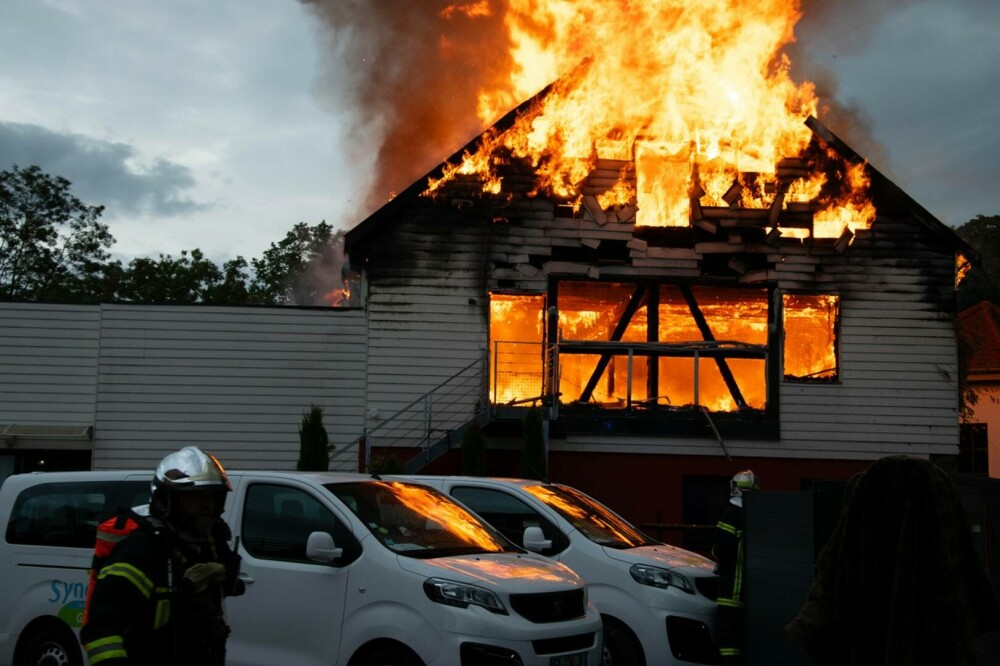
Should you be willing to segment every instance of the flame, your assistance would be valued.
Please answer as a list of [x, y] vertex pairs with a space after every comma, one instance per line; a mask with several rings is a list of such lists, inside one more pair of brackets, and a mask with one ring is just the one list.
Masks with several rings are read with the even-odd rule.
[[329, 291], [322, 296], [322, 303], [329, 307], [343, 307], [349, 304], [351, 294], [351, 290], [346, 286], [343, 288], [336, 288]]
[[956, 253], [956, 275], [955, 288], [958, 289], [971, 271], [974, 266], [968, 257], [961, 253]]
[[814, 218], [814, 237], [837, 238], [846, 230], [854, 233], [860, 229], [868, 229], [876, 216], [876, 209], [867, 196], [870, 179], [863, 163], [848, 165], [842, 181], [847, 187], [847, 192], [817, 212]]
[[439, 12], [439, 15], [446, 20], [452, 19], [457, 15], [463, 15], [469, 18], [482, 18], [491, 16], [492, 12], [489, 0], [479, 0], [476, 2], [471, 2], [459, 5], [450, 5]]
[[443, 496], [429, 489], [420, 486], [393, 482], [378, 482], [394, 495], [401, 503], [425, 518], [433, 521], [465, 542], [489, 552], [501, 552], [504, 548], [473, 515], [461, 506], [448, 500]]
[[544, 331], [545, 295], [518, 295], [490, 294], [490, 338], [491, 364], [494, 379], [491, 383], [491, 401], [500, 404], [541, 396], [543, 371], [541, 347]]
[[[706, 339], [677, 287], [660, 286], [657, 341], [688, 349], [686, 356], [661, 356], [656, 367], [658, 380], [650, 394], [650, 358], [633, 353], [630, 370], [626, 352], [612, 356], [588, 400], [613, 409], [639, 405], [681, 407], [701, 405], [715, 411], [736, 411], [739, 407], [716, 361], [699, 353], [696, 370], [693, 349], [705, 349]], [[491, 397], [495, 403], [508, 404], [540, 398], [543, 391], [543, 378], [547, 370], [544, 343], [546, 300], [543, 295], [491, 295]], [[785, 296], [785, 373], [800, 377], [825, 378], [836, 373], [836, 323], [840, 306], [836, 296]], [[568, 282], [559, 284], [558, 341], [609, 342], [635, 289], [635, 284]], [[704, 320], [717, 344], [763, 346], [768, 344], [768, 300], [766, 290], [696, 287], [692, 290]], [[602, 357], [597, 354], [560, 352], [558, 360], [558, 389], [563, 405], [580, 400]], [[726, 362], [748, 407], [759, 409], [766, 407], [766, 362], [762, 359], [728, 358]], [[648, 304], [639, 305], [620, 338], [623, 347], [633, 342], [636, 350], [649, 339]]]
[[[478, 107], [481, 120], [487, 124], [549, 84], [553, 86], [504, 131], [489, 130], [482, 135], [478, 150], [445, 167], [442, 178], [429, 182], [426, 194], [433, 194], [449, 181], [471, 177], [482, 183], [483, 191], [496, 195], [504, 191], [499, 169], [513, 158], [529, 164], [535, 172], [537, 192], [574, 202], [599, 158], [634, 163], [634, 177], [625, 175], [597, 199], [603, 209], [635, 205], [637, 226], [688, 226], [693, 192], [701, 205], [768, 209], [776, 192], [788, 192], [787, 202], [816, 201], [827, 182], [819, 172], [790, 186], [778, 172], [782, 158], [803, 156], [813, 135], [803, 122], [820, 108], [812, 82], [794, 83], [784, 48], [794, 41], [794, 28], [801, 15], [799, 0], [673, 0], [580, 2], [576, 0], [508, 0], [502, 16], [509, 42], [510, 67], [504, 84], [479, 91]], [[872, 222], [874, 209], [864, 205], [868, 185], [847, 175], [824, 195], [814, 236], [838, 238], [845, 227], [855, 231]], [[486, 16], [491, 11], [485, 1], [448, 6], [446, 15]], [[733, 183], [741, 186], [730, 199]]]
[[648, 541], [629, 524], [586, 496], [567, 487], [558, 486], [558, 493], [553, 488], [540, 485], [524, 486], [525, 491], [567, 516], [576, 527], [582, 531], [587, 531], [585, 526], [590, 525], [601, 531], [612, 535], [621, 542], [633, 547], [644, 544]]
[[800, 378], [830, 378], [836, 376], [837, 370], [836, 343], [836, 323], [839, 316], [840, 298], [833, 295], [813, 295], [783, 294], [785, 345], [783, 358], [785, 375]]

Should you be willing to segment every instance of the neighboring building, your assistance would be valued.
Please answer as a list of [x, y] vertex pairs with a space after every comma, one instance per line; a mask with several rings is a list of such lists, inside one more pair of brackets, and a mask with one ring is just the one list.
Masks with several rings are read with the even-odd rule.
[[960, 357], [964, 366], [963, 409], [961, 423], [960, 451], [958, 464], [960, 472], [984, 475], [994, 478], [1000, 478], [1000, 308], [990, 302], [984, 301], [959, 313], [956, 325], [961, 346]]
[[218, 455], [228, 467], [294, 469], [299, 452], [298, 427], [303, 414], [315, 403], [324, 409], [324, 422], [340, 461], [354, 469], [357, 460], [347, 458], [347, 449], [363, 430], [366, 330], [364, 312], [358, 309], [121, 305], [80, 306], [27, 303], [0, 303], [0, 431], [5, 436], [0, 449], [0, 478], [17, 471], [93, 468], [152, 468], [165, 453], [186, 445], [198, 445]]

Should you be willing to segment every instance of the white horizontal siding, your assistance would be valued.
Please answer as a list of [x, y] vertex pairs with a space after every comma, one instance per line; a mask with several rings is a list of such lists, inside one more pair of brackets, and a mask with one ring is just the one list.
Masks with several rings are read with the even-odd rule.
[[100, 313], [98, 307], [26, 303], [0, 303], [0, 423], [24, 425], [58, 425], [89, 426], [94, 424], [97, 389], [97, 355], [100, 321]]
[[[378, 415], [366, 421], [369, 428], [382, 428], [374, 433], [373, 441], [377, 444], [380, 432], [387, 434], [402, 429], [398, 424], [419, 421], [419, 407], [411, 408], [412, 404], [468, 366], [482, 360], [487, 346], [487, 296], [485, 288], [491, 228], [463, 221], [453, 224], [446, 216], [438, 218], [401, 221], [394, 229], [392, 242], [377, 247], [379, 258], [368, 263], [372, 271], [366, 305], [368, 317], [367, 400], [367, 410]], [[478, 391], [464, 388], [448, 396], [451, 406], [448, 412], [464, 414], [463, 422], [474, 413]], [[444, 419], [431, 425], [447, 430], [459, 425], [455, 419]], [[424, 433], [419, 423], [414, 423], [416, 434]], [[451, 391], [448, 384], [440, 393]]]
[[958, 384], [957, 351], [952, 320], [927, 309], [915, 293], [896, 293], [890, 303], [885, 293], [854, 293], [843, 299], [841, 306], [841, 382], [834, 385], [783, 383], [780, 388], [781, 451], [805, 457], [873, 458], [896, 453], [956, 455], [958, 440]]
[[364, 418], [365, 315], [359, 310], [218, 307], [104, 306], [101, 334], [95, 468], [149, 467], [167, 451], [186, 445], [198, 445], [218, 455], [228, 467], [294, 469], [299, 450], [298, 429], [303, 414], [313, 403], [324, 409], [324, 423], [333, 445], [340, 450], [362, 433]]

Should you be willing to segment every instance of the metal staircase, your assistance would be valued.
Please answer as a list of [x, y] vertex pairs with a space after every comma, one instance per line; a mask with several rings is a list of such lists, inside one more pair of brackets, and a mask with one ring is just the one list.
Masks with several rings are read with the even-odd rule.
[[404, 473], [414, 473], [460, 444], [466, 429], [474, 420], [484, 425], [489, 418], [487, 378], [488, 359], [485, 354], [468, 365], [443, 382], [374, 427], [369, 429], [351, 443], [333, 452], [330, 459], [330, 469], [338, 471], [358, 471], [359, 446], [364, 446], [366, 471], [371, 469], [371, 452], [373, 448], [396, 448], [417, 453], [405, 459], [403, 465]]

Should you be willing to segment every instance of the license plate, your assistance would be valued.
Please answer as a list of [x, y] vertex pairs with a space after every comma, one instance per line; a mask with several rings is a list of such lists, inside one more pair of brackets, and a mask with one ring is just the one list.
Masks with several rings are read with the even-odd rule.
[[573, 654], [551, 657], [549, 662], [549, 666], [587, 666], [587, 652], [581, 652]]

